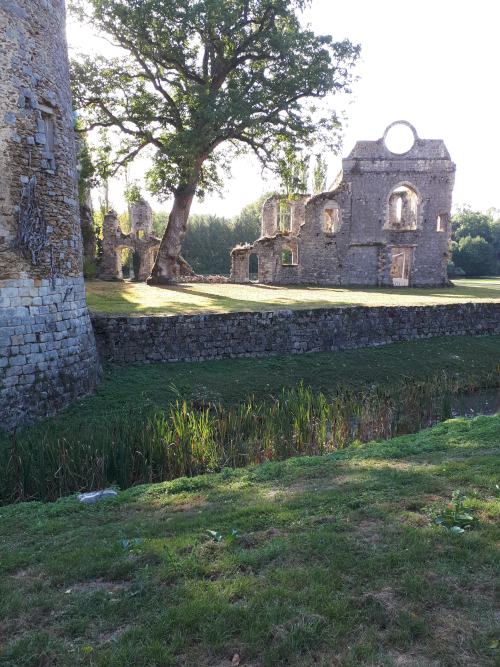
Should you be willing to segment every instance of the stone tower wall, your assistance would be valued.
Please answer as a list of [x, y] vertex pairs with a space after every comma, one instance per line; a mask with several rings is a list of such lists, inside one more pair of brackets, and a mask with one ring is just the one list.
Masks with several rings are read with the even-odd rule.
[[[93, 390], [98, 377], [99, 363], [85, 297], [82, 269], [82, 239], [79, 220], [76, 157], [65, 26], [65, 0], [0, 0], [0, 427], [9, 428], [52, 413]], [[28, 208], [27, 189], [36, 177], [35, 193], [41, 216], [26, 216], [27, 220], [38, 220], [38, 227], [32, 230], [31, 243], [16, 247], [21, 217]], [[38, 258], [34, 241], [36, 234], [43, 249]]]
[[144, 236], [148, 236], [153, 234], [153, 213], [150, 204], [145, 200], [141, 200], [131, 205], [131, 228], [134, 233], [140, 230], [144, 232]]

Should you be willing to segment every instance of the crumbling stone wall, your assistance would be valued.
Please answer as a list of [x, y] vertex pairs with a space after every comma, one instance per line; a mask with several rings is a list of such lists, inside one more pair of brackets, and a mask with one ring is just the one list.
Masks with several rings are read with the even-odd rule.
[[91, 198], [90, 199], [90, 193], [86, 200], [79, 208], [83, 247], [83, 257], [87, 258], [91, 262], [95, 263], [96, 259], [97, 240], [96, 238], [95, 231]]
[[[0, 0], [0, 426], [6, 428], [49, 414], [92, 391], [98, 378], [99, 362], [85, 296], [82, 272], [82, 240], [78, 208], [76, 156], [65, 28], [65, 0]], [[21, 247], [17, 244], [21, 220], [25, 220], [27, 232]], [[29, 184], [38, 201], [38, 211], [29, 209], [33, 201], [27, 194]]]
[[[141, 260], [139, 276], [134, 277], [143, 282], [150, 276], [154, 261], [154, 254], [159, 248], [161, 240], [153, 234], [152, 210], [148, 202], [144, 200], [140, 200], [131, 206], [131, 231], [128, 235], [122, 232], [117, 213], [111, 209], [104, 218], [103, 227], [103, 252], [99, 272], [99, 279], [113, 281], [123, 281], [122, 270], [122, 250], [126, 249], [139, 253]], [[177, 271], [173, 278], [178, 278], [182, 276], [193, 276], [194, 272], [187, 262], [180, 256], [177, 263]]]
[[152, 211], [148, 202], [141, 200], [131, 206], [131, 230], [130, 234], [124, 234], [121, 228], [117, 213], [111, 209], [104, 218], [103, 227], [103, 251], [100, 264], [99, 275], [101, 279], [110, 281], [123, 280], [122, 273], [122, 250], [127, 249], [133, 252], [138, 252], [141, 258], [140, 271], [136, 279], [144, 281], [149, 277], [154, 262], [153, 258], [154, 252], [158, 250], [162, 240], [154, 236], [152, 224]]
[[[450, 216], [455, 167], [442, 140], [421, 140], [412, 126], [405, 121], [398, 121], [387, 128], [383, 137], [376, 141], [358, 141], [347, 158], [343, 159], [342, 170], [328, 191], [313, 197], [304, 195], [292, 202], [292, 223], [289, 233], [279, 228], [278, 221], [281, 202], [276, 196], [263, 203], [262, 236], [252, 246], [238, 247], [232, 251], [232, 282], [248, 282], [248, 258], [253, 252], [259, 257], [258, 282], [291, 284], [302, 283], [352, 285], [441, 286], [449, 283], [446, 271], [451, 237]], [[404, 154], [391, 153], [384, 140], [394, 124], [403, 124], [410, 128], [414, 137], [413, 146]], [[283, 250], [289, 248], [294, 255], [294, 262], [283, 263]]]
[[101, 358], [115, 363], [128, 364], [186, 361], [196, 362], [212, 359], [267, 356], [278, 354], [299, 354], [310, 352], [346, 350], [439, 336], [458, 335], [482, 336], [500, 333], [500, 303], [468, 303], [437, 306], [405, 307], [357, 307], [271, 312], [235, 313], [155, 317], [117, 317], [91, 314]]

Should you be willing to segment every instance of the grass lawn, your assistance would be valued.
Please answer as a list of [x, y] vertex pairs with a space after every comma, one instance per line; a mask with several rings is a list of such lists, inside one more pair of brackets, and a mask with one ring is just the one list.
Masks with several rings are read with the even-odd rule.
[[428, 305], [467, 302], [500, 301], [500, 277], [490, 278], [457, 280], [455, 288], [428, 288], [424, 289], [408, 288], [289, 286], [251, 284], [247, 285], [223, 284], [185, 284], [169, 287], [151, 287], [143, 283], [114, 283], [99, 281], [86, 281], [87, 304], [92, 312], [118, 315], [163, 315], [242, 311], [263, 311], [328, 307], [357, 306]]
[[100, 419], [104, 416], [116, 415], [137, 407], [143, 397], [164, 410], [180, 395], [188, 400], [202, 399], [228, 406], [254, 395], [257, 401], [279, 396], [283, 390], [299, 386], [301, 382], [315, 390], [328, 394], [338, 386], [359, 391], [374, 384], [393, 387], [405, 378], [421, 381], [443, 370], [447, 375], [465, 380], [472, 377], [479, 386], [500, 364], [500, 335], [481, 338], [454, 336], [401, 343], [349, 351], [273, 357], [223, 360], [198, 363], [155, 364], [123, 367], [106, 366], [102, 382], [94, 395], [60, 415], [61, 428], [71, 422], [78, 424]]
[[[0, 664], [4, 667], [40, 667], [75, 665], [107, 667], [215, 667], [326, 666], [487, 667], [500, 666], [500, 526], [499, 470], [500, 416], [450, 421], [414, 435], [347, 449], [322, 458], [302, 458], [156, 485], [137, 487], [89, 507], [69, 497], [52, 504], [29, 503], [0, 508]], [[457, 487], [466, 492], [481, 522], [469, 533], [457, 535], [433, 528], [421, 508], [434, 500], [446, 502]], [[227, 543], [233, 529], [238, 537]], [[220, 542], [206, 531], [218, 532]]]

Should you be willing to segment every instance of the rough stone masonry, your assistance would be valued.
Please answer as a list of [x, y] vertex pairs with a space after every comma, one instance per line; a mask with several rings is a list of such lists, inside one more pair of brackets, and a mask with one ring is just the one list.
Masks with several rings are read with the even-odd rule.
[[[455, 168], [443, 140], [420, 140], [415, 129], [405, 121], [397, 121], [386, 129], [383, 137], [376, 141], [358, 141], [348, 157], [342, 160], [342, 170], [328, 191], [315, 196], [301, 195], [285, 202], [276, 197], [268, 199], [263, 206], [261, 236], [254, 244], [233, 248], [231, 282], [242, 283], [249, 281], [249, 257], [254, 252], [258, 259], [258, 279], [259, 283], [364, 285], [381, 286], [443, 286], [448, 284], [447, 266], [451, 236], [450, 214], [455, 174]], [[402, 154], [390, 152], [385, 139], [395, 125], [405, 125], [413, 134], [413, 146]]]
[[395, 307], [355, 307], [269, 312], [209, 314], [203, 315], [179, 315], [159, 317], [117, 317], [93, 314], [92, 318], [98, 347], [102, 359], [119, 364], [137, 364], [161, 362], [197, 362], [217, 359], [346, 350], [440, 336], [457, 335], [483, 336], [500, 333], [500, 302], [488, 303], [467, 303], [435, 306]]
[[92, 391], [98, 378], [99, 362], [85, 296], [82, 268], [82, 241], [78, 209], [76, 155], [65, 27], [65, 0], [0, 0], [0, 427], [9, 428], [49, 414]]

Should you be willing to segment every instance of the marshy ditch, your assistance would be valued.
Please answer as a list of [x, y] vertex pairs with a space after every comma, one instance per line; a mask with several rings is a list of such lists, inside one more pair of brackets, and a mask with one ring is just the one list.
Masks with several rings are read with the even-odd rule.
[[366, 443], [375, 440], [389, 440], [399, 436], [417, 432], [454, 417], [474, 417], [478, 414], [494, 414], [500, 410], [500, 368], [480, 383], [472, 376], [462, 381], [439, 374], [422, 382], [406, 381], [390, 389], [374, 386], [361, 392], [341, 388], [326, 396], [302, 385], [259, 403], [252, 398], [232, 407], [209, 404], [198, 405], [180, 400], [168, 410], [161, 410], [146, 400], [140, 407], [134, 407], [95, 422], [63, 427], [53, 422], [27, 428], [0, 439], [0, 504], [4, 505], [28, 500], [50, 501], [82, 491], [92, 491], [115, 485], [122, 489], [141, 484], [159, 482], [218, 471], [226, 467], [236, 468], [300, 456], [324, 455], [344, 448], [357, 442]]

